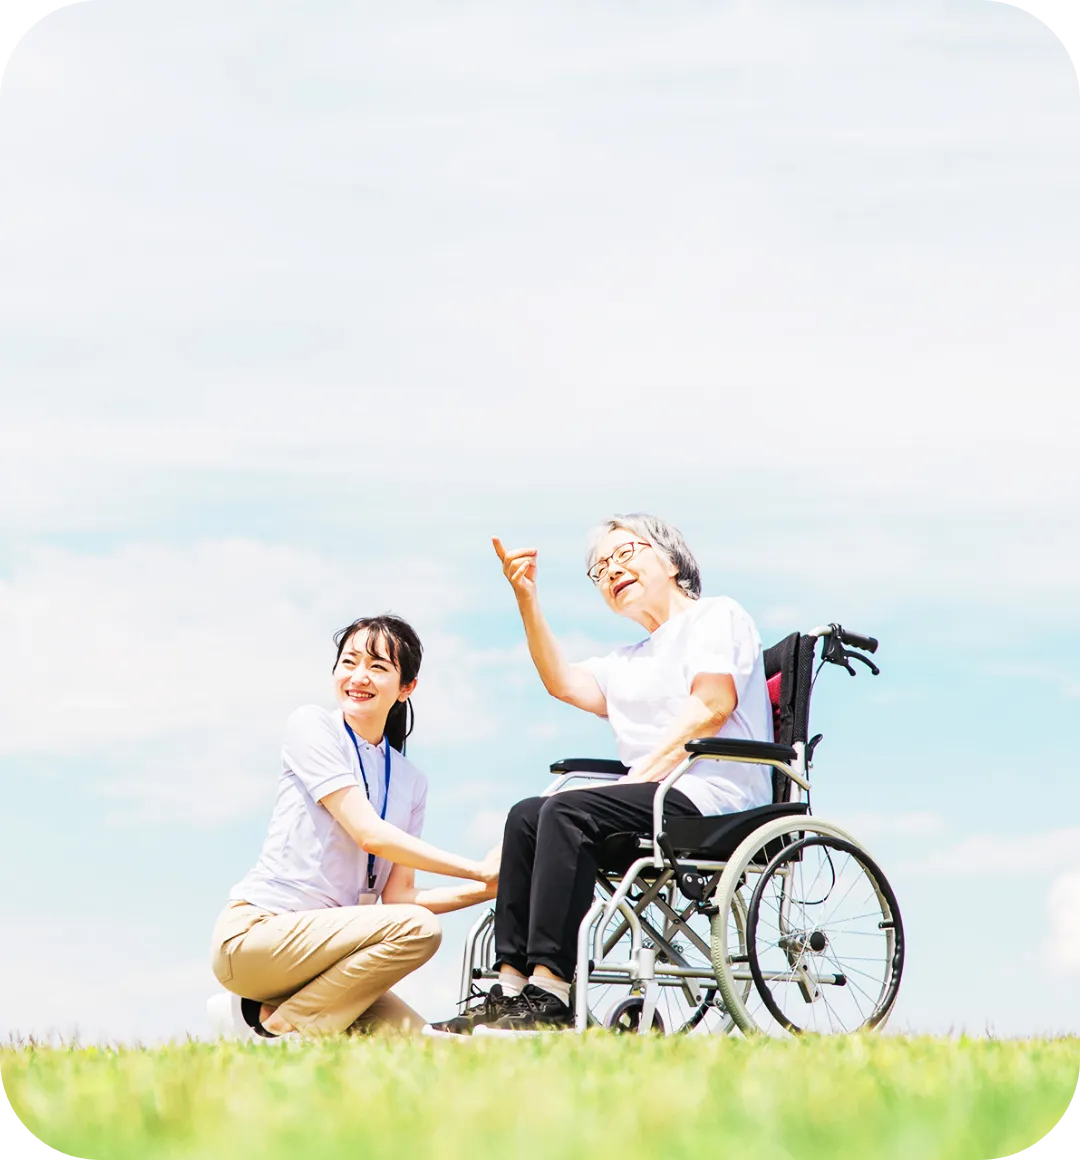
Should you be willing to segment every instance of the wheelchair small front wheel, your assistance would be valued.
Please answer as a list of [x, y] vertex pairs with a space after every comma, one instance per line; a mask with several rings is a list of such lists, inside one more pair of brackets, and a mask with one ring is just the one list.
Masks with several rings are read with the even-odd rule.
[[747, 960], [757, 992], [770, 1015], [789, 1033], [843, 1034], [876, 1028], [888, 1017], [896, 998], [904, 959], [903, 927], [894, 892], [876, 863], [855, 843], [833, 835], [807, 834], [788, 844], [769, 861], [754, 887], [747, 913]]
[[[630, 996], [614, 1004], [603, 1019], [603, 1027], [617, 1034], [636, 1033], [640, 1032], [644, 1006], [644, 998], [640, 996]], [[650, 1030], [661, 1034], [665, 1034], [665, 1026], [659, 1011], [654, 1009]]]

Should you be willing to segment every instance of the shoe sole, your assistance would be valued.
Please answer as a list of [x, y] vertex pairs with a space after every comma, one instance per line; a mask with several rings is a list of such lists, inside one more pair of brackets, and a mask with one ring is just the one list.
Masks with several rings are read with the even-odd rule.
[[543, 1029], [535, 1028], [522, 1028], [518, 1029], [506, 1028], [499, 1028], [482, 1025], [475, 1028], [473, 1032], [474, 1036], [484, 1037], [515, 1038], [545, 1036], [559, 1034], [574, 1030], [573, 1026], [559, 1027], [552, 1027]]
[[425, 1025], [421, 1030], [421, 1035], [428, 1038], [443, 1039], [458, 1041], [468, 1040], [472, 1038], [472, 1034], [465, 1032], [452, 1032], [435, 1028], [430, 1025]]

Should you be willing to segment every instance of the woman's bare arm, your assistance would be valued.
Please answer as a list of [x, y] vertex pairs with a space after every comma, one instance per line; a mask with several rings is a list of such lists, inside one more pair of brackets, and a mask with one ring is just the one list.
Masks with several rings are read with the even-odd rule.
[[379, 817], [362, 791], [356, 786], [350, 786], [332, 792], [319, 800], [362, 850], [381, 858], [412, 868], [478, 881], [486, 885], [497, 882], [499, 862], [489, 856], [483, 863], [451, 854], [411, 835]]
[[393, 866], [382, 893], [383, 904], [411, 903], [423, 906], [435, 913], [450, 912], [493, 899], [497, 892], [497, 883], [485, 884], [461, 884], [452, 886], [418, 889], [415, 884], [415, 870], [399, 863]]
[[634, 764], [632, 771], [624, 779], [630, 782], [655, 782], [661, 780], [676, 768], [686, 756], [685, 745], [689, 740], [715, 735], [737, 707], [737, 692], [733, 678], [729, 674], [699, 673], [693, 679], [690, 693], [680, 713], [661, 743], [647, 756]]
[[584, 668], [567, 662], [540, 609], [536, 585], [537, 549], [506, 551], [498, 538], [493, 538], [493, 544], [503, 566], [504, 574], [513, 588], [525, 631], [528, 648], [535, 667], [548, 693], [560, 700], [601, 717], [607, 717], [606, 700], [594, 676]]

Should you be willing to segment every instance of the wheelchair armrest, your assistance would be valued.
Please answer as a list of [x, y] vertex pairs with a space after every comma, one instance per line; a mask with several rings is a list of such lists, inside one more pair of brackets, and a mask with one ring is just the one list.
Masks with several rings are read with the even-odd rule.
[[740, 758], [750, 760], [792, 762], [796, 759], [796, 752], [792, 747], [781, 744], [738, 739], [734, 740], [715, 738], [693, 739], [684, 746], [688, 752], [698, 756]]
[[551, 774], [582, 773], [602, 773], [622, 776], [629, 772], [629, 768], [616, 760], [583, 758], [565, 758], [551, 764], [550, 768]]

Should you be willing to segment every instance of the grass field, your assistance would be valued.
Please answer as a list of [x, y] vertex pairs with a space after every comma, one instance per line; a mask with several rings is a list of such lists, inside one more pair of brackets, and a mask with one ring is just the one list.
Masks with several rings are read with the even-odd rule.
[[338, 1158], [474, 1160], [681, 1157], [753, 1156], [755, 1160], [990, 1158], [1011, 1154], [1043, 1136], [1059, 1120], [1077, 1084], [1080, 1038], [1012, 1041], [880, 1037], [750, 1042], [739, 1039], [642, 1038], [595, 1032], [517, 1041], [423, 1041], [359, 1039], [288, 1046], [192, 1043], [154, 1049], [0, 1048], [0, 1069], [9, 1098], [23, 1121], [52, 1147], [76, 1156], [121, 1160]]

